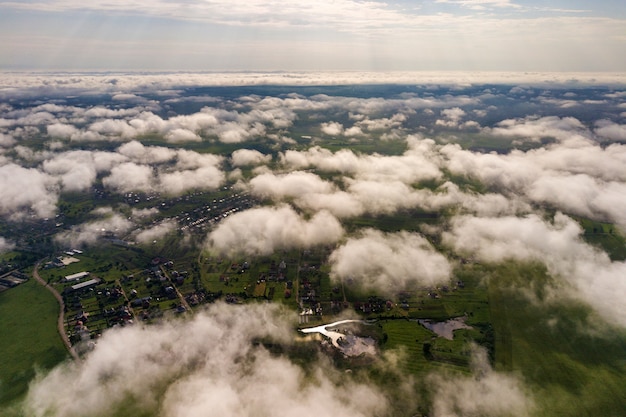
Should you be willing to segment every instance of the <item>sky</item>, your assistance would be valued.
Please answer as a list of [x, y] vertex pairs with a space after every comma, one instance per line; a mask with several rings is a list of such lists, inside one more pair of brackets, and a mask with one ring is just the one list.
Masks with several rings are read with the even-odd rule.
[[129, 70], [154, 71], [541, 71], [626, 71], [626, 3], [620, 0], [585, 1], [451, 0], [392, 0], [388, 1], [326, 0], [244, 0], [94, 0], [87, 2], [76, 0], [0, 0], [0, 70], [53, 70], [86, 71]]

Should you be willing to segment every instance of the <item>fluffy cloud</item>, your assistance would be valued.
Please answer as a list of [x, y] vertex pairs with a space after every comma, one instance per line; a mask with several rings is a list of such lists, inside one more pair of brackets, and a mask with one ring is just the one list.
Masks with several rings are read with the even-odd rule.
[[232, 166], [239, 167], [269, 163], [272, 159], [272, 155], [266, 155], [256, 150], [248, 149], [238, 149], [231, 154]]
[[149, 218], [154, 216], [158, 214], [159, 212], [158, 208], [153, 207], [152, 208], [140, 209], [134, 209], [134, 207], [131, 211], [131, 215], [133, 219], [140, 219], [138, 220]]
[[131, 326], [106, 332], [84, 361], [61, 365], [32, 384], [23, 407], [30, 416], [67, 417], [113, 415], [121, 410], [167, 417], [194, 416], [210, 410], [215, 414], [241, 417], [275, 414], [278, 409], [282, 415], [307, 417], [328, 414], [362, 417], [387, 414], [389, 401], [376, 387], [355, 380], [350, 375], [342, 374], [321, 362], [314, 362], [309, 373], [283, 356], [272, 355], [253, 341], [263, 338], [289, 344], [294, 335], [286, 314], [275, 305], [257, 304], [238, 306], [217, 304], [185, 321], [169, 321], [153, 326]]
[[591, 218], [606, 219], [616, 223], [624, 230], [626, 230], [626, 214], [624, 210], [626, 206], [626, 183], [599, 181], [587, 175], [580, 174], [569, 176], [547, 176], [537, 179], [528, 190], [528, 196], [534, 201], [549, 203], [552, 207], [558, 207], [571, 213]]
[[103, 218], [74, 226], [69, 230], [56, 235], [55, 239], [62, 244], [73, 247], [81, 247], [95, 244], [101, 238], [105, 236], [112, 236], [121, 237], [133, 227], [133, 223], [122, 216], [109, 210], [102, 210], [96, 214], [103, 216]]
[[331, 136], [338, 136], [344, 133], [344, 128], [342, 124], [337, 122], [326, 122], [321, 124], [321, 131], [325, 134]]
[[218, 167], [222, 162], [224, 158], [218, 155], [211, 154], [207, 153], [201, 154], [200, 153], [183, 149], [178, 149], [176, 153], [176, 164], [174, 168], [184, 170], [191, 170], [206, 167]]
[[47, 132], [50, 137], [57, 138], [64, 138], [69, 139], [76, 136], [79, 132], [79, 129], [72, 125], [68, 124], [59, 123], [55, 123], [47, 126]]
[[12, 146], [18, 142], [11, 136], [7, 134], [1, 133], [0, 134], [0, 147], [8, 147]]
[[411, 187], [400, 181], [372, 181], [362, 180], [360, 181], [350, 181], [347, 190], [350, 193], [358, 200], [367, 212], [374, 214], [391, 214], [401, 209], [412, 208], [418, 205], [419, 195], [415, 193]]
[[[103, 178], [103, 184], [115, 191], [123, 193], [133, 191], [148, 192], [159, 192], [171, 195], [178, 195], [192, 189], [214, 189], [220, 186], [225, 180], [225, 174], [218, 168], [224, 158], [216, 155], [199, 153], [182, 149], [177, 150], [161, 147], [148, 147], [135, 140], [118, 147], [118, 153], [125, 157], [134, 161], [121, 163], [112, 167], [108, 176]], [[175, 161], [174, 165], [170, 164]]]
[[398, 113], [391, 116], [393, 117], [387, 118], [371, 119], [366, 117], [356, 122], [355, 126], [369, 131], [384, 130], [388, 130], [400, 127], [404, 121], [408, 118], [402, 113]]
[[15, 248], [15, 244], [12, 242], [1, 236], [0, 237], [0, 254], [13, 250]]
[[213, 166], [207, 166], [192, 170], [165, 172], [159, 174], [159, 179], [158, 189], [165, 194], [178, 195], [186, 191], [194, 189], [215, 189], [221, 185], [225, 179], [225, 174], [220, 170]]
[[252, 193], [262, 197], [268, 197], [280, 199], [287, 197], [296, 197], [311, 193], [328, 193], [332, 191], [334, 187], [331, 183], [324, 181], [318, 176], [311, 173], [299, 171], [295, 171], [290, 173], [282, 175], [276, 175], [271, 173], [267, 173], [259, 175], [250, 180], [249, 185]]
[[277, 207], [265, 207], [248, 210], [231, 215], [222, 221], [208, 236], [207, 249], [221, 253], [242, 253], [250, 255], [268, 255], [279, 249], [304, 248], [324, 244], [329, 244], [337, 242], [343, 234], [343, 229], [337, 219], [327, 212], [323, 211], [316, 214], [308, 220], [297, 214], [291, 207], [285, 205]]
[[294, 202], [298, 207], [315, 211], [326, 210], [337, 217], [344, 218], [354, 217], [365, 213], [366, 208], [362, 202], [358, 200], [354, 194], [343, 191], [337, 191], [330, 193], [320, 193], [310, 192], [299, 197]]
[[472, 376], [459, 376], [432, 375], [428, 378], [433, 394], [433, 402], [432, 411], [434, 417], [488, 416], [501, 416], [522, 417], [530, 415], [533, 408], [533, 401], [525, 391], [521, 381], [514, 376], [494, 371], [489, 364], [486, 352], [478, 347], [474, 347], [472, 357]]
[[431, 244], [423, 237], [415, 233], [403, 232], [392, 234], [385, 234], [379, 231], [369, 229], [362, 232], [361, 236], [354, 238], [350, 238], [330, 255], [329, 261], [331, 265], [331, 277], [335, 280], [350, 281], [354, 278], [354, 284], [369, 290], [373, 289], [387, 294], [391, 294], [404, 290], [410, 286], [434, 286], [447, 282], [450, 278], [452, 268], [447, 259], [435, 250]]
[[117, 152], [129, 158], [134, 162], [146, 164], [152, 164], [163, 163], [172, 160], [176, 155], [176, 151], [172, 149], [163, 147], [153, 146], [146, 146], [138, 141], [131, 141], [120, 146], [117, 150]]
[[379, 130], [389, 128], [401, 124], [402, 119], [395, 117], [391, 119], [362, 120], [356, 123], [352, 127], [346, 128], [339, 122], [326, 122], [321, 124], [320, 126], [322, 133], [331, 136], [340, 136], [340, 135], [348, 137], [360, 136], [364, 134], [363, 128], [370, 130]]
[[345, 190], [341, 190], [333, 184], [323, 180], [315, 174], [299, 171], [278, 175], [271, 173], [263, 173], [249, 181], [247, 188], [255, 195], [280, 201], [291, 200], [293, 204], [302, 209], [314, 211], [327, 210], [335, 216], [343, 218], [358, 216], [367, 213], [376, 215], [385, 214], [392, 214], [405, 209], [420, 208], [432, 212], [451, 207], [457, 207], [462, 211], [484, 215], [511, 214], [530, 211], [530, 206], [516, 198], [508, 198], [503, 195], [493, 193], [483, 194], [462, 192], [454, 183], [446, 182], [434, 191], [427, 189], [416, 189], [400, 181], [373, 181], [344, 178]]
[[497, 262], [508, 259], [523, 261], [539, 261], [545, 264], [551, 274], [560, 278], [571, 285], [574, 291], [572, 295], [585, 301], [608, 321], [626, 327], [626, 313], [621, 307], [621, 302], [626, 296], [626, 281], [622, 278], [626, 272], [626, 262], [611, 262], [607, 254], [583, 242], [581, 237], [582, 231], [577, 223], [563, 214], [557, 213], [553, 223], [547, 223], [538, 216], [533, 214], [522, 218], [518, 217], [482, 218], [464, 216], [453, 218], [451, 230], [443, 234], [443, 241], [461, 254], [471, 254], [484, 261]]
[[438, 119], [435, 123], [436, 125], [448, 127], [455, 128], [459, 127], [460, 122], [462, 118], [466, 115], [465, 111], [458, 107], [447, 109], [441, 110], [441, 115], [444, 119]]
[[147, 244], [160, 239], [164, 237], [177, 229], [178, 226], [175, 220], [165, 220], [149, 228], [139, 231], [135, 236], [135, 240], [140, 243]]
[[626, 141], [626, 125], [623, 125], [612, 122], [609, 120], [601, 120], [596, 122], [596, 126], [595, 133], [602, 138], [615, 141]]
[[[402, 210], [417, 208], [432, 212], [450, 208], [466, 213], [475, 213], [482, 216], [523, 213], [528, 213], [532, 211], [530, 204], [515, 196], [507, 196], [497, 193], [481, 193], [464, 192], [454, 183], [447, 181], [434, 190], [426, 188], [417, 189], [399, 181], [372, 181], [344, 178], [345, 190], [339, 190], [322, 181], [317, 187], [301, 185], [295, 186], [290, 194], [281, 187], [272, 188], [273, 182], [263, 182], [269, 191], [262, 195], [277, 198], [292, 197], [295, 205], [303, 209], [316, 211], [327, 210], [337, 217], [345, 218], [357, 216], [367, 213], [376, 215], [397, 213]], [[273, 179], [273, 174], [263, 174]], [[259, 193], [260, 189], [253, 191]]]
[[565, 140], [571, 138], [572, 135], [578, 135], [585, 134], [585, 127], [579, 120], [573, 117], [563, 117], [551, 116], [543, 117], [530, 116], [520, 119], [509, 119], [501, 121], [493, 129], [485, 129], [485, 131], [496, 135], [521, 138], [531, 141], [538, 141], [542, 138], [549, 137], [559, 140]]
[[484, 154], [463, 150], [457, 145], [447, 145], [441, 148], [441, 153], [444, 157], [442, 164], [452, 172], [477, 179], [491, 189], [509, 195], [515, 194], [536, 203], [547, 204], [557, 209], [599, 220], [618, 223], [623, 229], [625, 220], [622, 208], [625, 203], [621, 196], [626, 178], [626, 171], [622, 168], [626, 162], [626, 145], [612, 144], [604, 148], [577, 135], [573, 135], [566, 139], [564, 131], [561, 143], [525, 152], [513, 151], [505, 155], [495, 154]]
[[[21, 73], [5, 74], [4, 83], [7, 87], [0, 97], [30, 97], [43, 95], [92, 94], [96, 92], [107, 92], [114, 94], [124, 91], [134, 91], [177, 88], [189, 86], [294, 85], [313, 85], [384, 84], [413, 85], [418, 78], [423, 84], [437, 85], [496, 84], [510, 85], [516, 83], [527, 85], [545, 86], [547, 82], [564, 86], [624, 85], [626, 79], [622, 73], [593, 73], [489, 72], [470, 72], [461, 75], [457, 72], [368, 72], [325, 72], [269, 73], [265, 74], [253, 73], [194, 73], [166, 74], [116, 74], [114, 83], [110, 74], [84, 74], [80, 76], [75, 74], [51, 73], [45, 75], [37, 73]], [[449, 107], [462, 105], [461, 101], [467, 101], [467, 97], [447, 96], [443, 105]], [[298, 95], [292, 95], [284, 100], [299, 103], [308, 102]], [[444, 102], [440, 97], [419, 99], [426, 102]], [[424, 104], [422, 108], [433, 107], [432, 104]], [[329, 95], [319, 99], [330, 100]], [[268, 102], [279, 99], [271, 97]], [[361, 99], [350, 98], [356, 102]]]
[[52, 177], [33, 168], [24, 168], [13, 163], [0, 166], [0, 190], [2, 190], [2, 197], [0, 200], [0, 213], [4, 215], [15, 217], [19, 217], [25, 214], [23, 210], [30, 210], [38, 217], [42, 218], [54, 215], [58, 198], [58, 188], [55, 181]]
[[437, 165], [438, 158], [434, 140], [424, 140], [410, 136], [407, 140], [409, 149], [403, 155], [397, 156], [385, 156], [376, 154], [366, 155], [358, 155], [350, 150], [341, 150], [334, 153], [326, 149], [316, 146], [302, 152], [296, 151], [286, 151], [280, 155], [282, 163], [288, 167], [302, 169], [312, 167], [328, 172], [336, 172], [351, 175], [361, 179], [378, 181], [383, 180], [397, 180], [410, 184], [424, 180], [440, 178], [442, 174]]
[[185, 129], [178, 128], [172, 130], [167, 133], [165, 137], [167, 141], [172, 143], [189, 142], [198, 142], [202, 140], [199, 135], [189, 130]]
[[44, 171], [59, 178], [61, 184], [64, 190], [71, 191], [83, 191], [89, 189], [94, 183], [98, 171], [94, 158], [94, 154], [88, 151], [74, 151], [56, 155], [51, 159], [44, 161], [43, 166]]
[[109, 187], [116, 191], [123, 193], [134, 191], [144, 192], [148, 193], [154, 190], [155, 180], [153, 169], [146, 165], [141, 165], [129, 162], [113, 167], [109, 176], [103, 178], [103, 184], [107, 187]]

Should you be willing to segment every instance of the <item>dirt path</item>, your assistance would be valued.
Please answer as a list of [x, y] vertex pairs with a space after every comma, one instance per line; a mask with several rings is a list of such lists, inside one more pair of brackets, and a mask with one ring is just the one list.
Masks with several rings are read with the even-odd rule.
[[68, 351], [72, 357], [76, 360], [80, 359], [78, 355], [71, 344], [66, 332], [65, 327], [65, 305], [62, 297], [56, 289], [49, 285], [40, 277], [39, 272], [39, 268], [42, 261], [38, 261], [35, 266], [33, 272], [33, 277], [42, 285], [50, 291], [57, 300], [59, 304], [59, 314], [57, 323], [58, 331]]
[[175, 284], [173, 282], [169, 274], [163, 266], [160, 267], [160, 268], [162, 272], [174, 289], [181, 303], [185, 308], [186, 309], [186, 313], [192, 313], [191, 307], [186, 300]]

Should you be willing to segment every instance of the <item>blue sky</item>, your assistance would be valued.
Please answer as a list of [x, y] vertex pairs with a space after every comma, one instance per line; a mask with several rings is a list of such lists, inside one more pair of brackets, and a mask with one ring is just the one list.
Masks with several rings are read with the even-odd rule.
[[625, 71], [626, 66], [626, 4], [621, 0], [588, 1], [448, 0], [390, 0], [385, 2], [346, 0], [174, 0], [42, 0], [0, 1], [0, 70], [181, 70], [185, 71], [302, 70], [418, 71], [422, 70], [499, 71]]

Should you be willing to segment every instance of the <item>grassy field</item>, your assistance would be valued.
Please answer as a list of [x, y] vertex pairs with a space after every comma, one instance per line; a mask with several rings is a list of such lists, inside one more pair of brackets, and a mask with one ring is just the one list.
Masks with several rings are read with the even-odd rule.
[[589, 243], [607, 252], [613, 261], [620, 260], [626, 260], [626, 239], [618, 230], [615, 226], [609, 223], [605, 223], [582, 218], [578, 218], [574, 217], [584, 229], [583, 238]]
[[490, 303], [496, 338], [496, 367], [501, 370], [514, 372], [520, 375], [534, 393], [539, 416], [622, 416], [626, 406], [626, 332], [622, 329], [611, 328], [593, 315], [589, 309], [574, 302], [566, 303], [547, 302], [539, 291], [532, 290], [536, 298], [533, 302], [525, 295], [523, 290], [531, 290], [530, 282], [539, 287], [549, 282], [544, 269], [535, 265], [504, 264], [490, 268], [490, 283], [489, 287]]
[[24, 395], [30, 381], [38, 370], [47, 370], [69, 357], [56, 328], [56, 319], [58, 315], [58, 303], [48, 291], [32, 279], [27, 282], [0, 294], [0, 356], [2, 364], [0, 368], [0, 404], [7, 405]]

